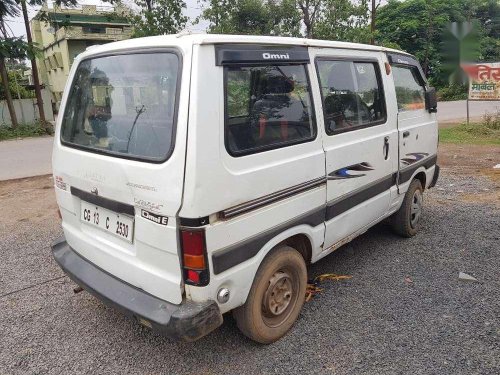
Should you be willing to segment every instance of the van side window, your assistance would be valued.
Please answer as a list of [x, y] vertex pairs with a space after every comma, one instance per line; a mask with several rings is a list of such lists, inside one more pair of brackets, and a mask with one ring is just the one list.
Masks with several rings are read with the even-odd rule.
[[380, 124], [386, 122], [386, 111], [384, 95], [378, 64], [374, 62], [359, 62], [340, 60], [330, 60], [318, 59], [317, 64], [319, 76], [319, 82], [322, 96], [325, 125], [328, 134], [333, 134]]
[[295, 144], [313, 139], [316, 134], [309, 83], [305, 65], [301, 64], [288, 65], [225, 66], [225, 101], [226, 113], [225, 126], [226, 148], [231, 155], [236, 156], [258, 152]]
[[395, 86], [398, 108], [399, 112], [412, 110], [423, 109], [425, 108], [425, 88], [420, 78], [419, 73], [416, 67], [393, 65], [392, 69]]

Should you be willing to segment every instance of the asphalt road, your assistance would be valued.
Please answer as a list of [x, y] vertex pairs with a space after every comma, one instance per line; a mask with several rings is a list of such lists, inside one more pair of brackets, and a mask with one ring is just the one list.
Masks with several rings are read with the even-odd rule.
[[6, 180], [48, 174], [52, 173], [51, 160], [53, 141], [53, 137], [48, 136], [37, 137], [14, 140], [0, 141], [0, 180]]
[[[19, 205], [15, 216], [4, 214], [0, 226], [0, 374], [7, 374], [359, 374], [500, 374], [500, 258], [498, 254], [500, 238], [500, 208], [491, 204], [467, 202], [458, 198], [460, 194], [496, 189], [490, 179], [471, 176], [467, 181], [445, 169], [438, 186], [427, 195], [421, 232], [413, 239], [403, 239], [393, 235], [384, 224], [378, 226], [308, 269], [310, 277], [329, 272], [352, 276], [351, 280], [322, 283], [323, 292], [306, 305], [291, 332], [277, 343], [267, 346], [256, 345], [240, 334], [231, 316], [225, 316], [223, 327], [192, 344], [180, 344], [156, 335], [101, 303], [86, 292], [73, 294], [74, 285], [55, 264], [48, 248], [50, 241], [62, 232], [55, 217], [50, 180], [45, 177], [11, 191], [0, 189], [0, 197], [7, 206]], [[478, 278], [478, 283], [458, 281], [459, 270]]]
[[[460, 100], [462, 101], [439, 102], [437, 116], [439, 122], [459, 122], [467, 118], [467, 109], [466, 100]], [[500, 112], [500, 101], [469, 101], [469, 113], [470, 119], [474, 121], [479, 120], [487, 113], [492, 114]]]

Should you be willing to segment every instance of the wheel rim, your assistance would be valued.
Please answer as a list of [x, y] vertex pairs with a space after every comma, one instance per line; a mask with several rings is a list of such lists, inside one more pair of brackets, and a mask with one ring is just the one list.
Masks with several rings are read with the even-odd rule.
[[417, 189], [414, 193], [412, 200], [411, 206], [410, 217], [410, 223], [413, 229], [416, 227], [420, 219], [422, 213], [423, 203], [423, 196], [421, 191]]
[[262, 301], [262, 309], [263, 319], [266, 325], [270, 327], [278, 327], [286, 321], [297, 301], [298, 281], [294, 274], [288, 270], [279, 270], [273, 274], [269, 280], [268, 286], [264, 294]]

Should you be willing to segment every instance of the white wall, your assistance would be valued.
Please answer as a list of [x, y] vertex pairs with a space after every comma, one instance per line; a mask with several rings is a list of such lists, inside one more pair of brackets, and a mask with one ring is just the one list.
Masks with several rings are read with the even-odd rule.
[[[33, 123], [37, 119], [39, 119], [38, 108], [36, 104], [36, 98], [28, 99], [14, 99], [13, 97], [14, 106], [16, 113], [17, 119], [19, 123]], [[51, 97], [49, 90], [44, 89], [42, 92], [42, 97], [44, 105], [45, 116], [47, 121], [54, 121], [54, 115], [52, 110]], [[11, 120], [6, 101], [0, 101], [0, 125], [11, 125]]]

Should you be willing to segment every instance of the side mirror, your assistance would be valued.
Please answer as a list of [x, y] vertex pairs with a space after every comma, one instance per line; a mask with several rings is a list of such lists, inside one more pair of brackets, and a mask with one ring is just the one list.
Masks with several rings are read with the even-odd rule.
[[429, 113], [436, 113], [437, 111], [437, 100], [436, 89], [433, 87], [428, 87], [425, 92], [425, 106]]

